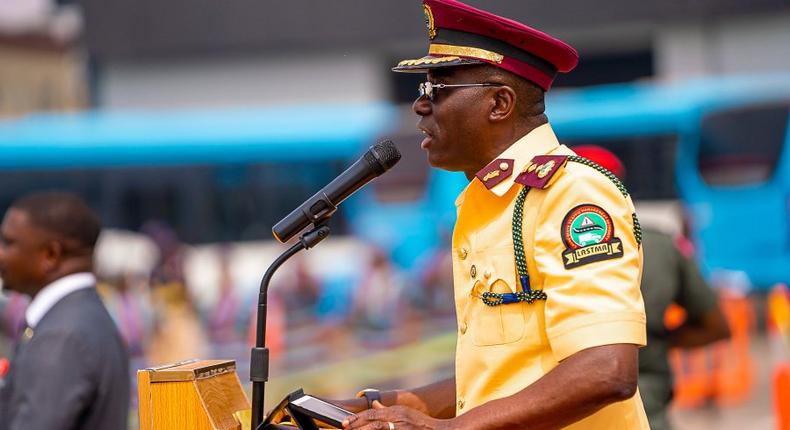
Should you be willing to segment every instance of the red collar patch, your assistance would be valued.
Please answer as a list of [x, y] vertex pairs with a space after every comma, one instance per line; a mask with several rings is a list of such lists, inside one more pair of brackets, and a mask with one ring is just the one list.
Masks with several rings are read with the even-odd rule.
[[514, 181], [520, 184], [534, 188], [542, 189], [547, 187], [551, 182], [552, 178], [560, 171], [567, 161], [568, 156], [562, 155], [543, 155], [534, 157], [521, 174], [518, 175]]

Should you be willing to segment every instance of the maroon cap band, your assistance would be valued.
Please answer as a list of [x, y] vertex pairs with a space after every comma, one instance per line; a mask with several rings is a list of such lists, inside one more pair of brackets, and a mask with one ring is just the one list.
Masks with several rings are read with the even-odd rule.
[[569, 45], [547, 34], [513, 20], [495, 15], [454, 0], [424, 0], [424, 9], [430, 42], [428, 55], [418, 59], [402, 61], [392, 70], [398, 72], [426, 72], [430, 69], [445, 67], [454, 67], [484, 63], [496, 66], [529, 80], [547, 91], [559, 72], [567, 72], [573, 69], [578, 61], [578, 53]]
[[443, 29], [439, 29], [436, 36], [431, 42], [431, 44], [442, 44], [480, 48], [497, 53], [507, 58], [514, 58], [523, 64], [527, 64], [533, 68], [553, 78], [558, 72], [557, 68], [549, 62], [535, 55], [511, 45], [503, 41], [472, 33], [457, 30]]

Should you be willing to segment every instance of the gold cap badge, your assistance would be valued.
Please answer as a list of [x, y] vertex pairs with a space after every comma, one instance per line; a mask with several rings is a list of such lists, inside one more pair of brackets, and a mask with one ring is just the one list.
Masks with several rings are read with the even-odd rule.
[[424, 11], [426, 23], [426, 26], [428, 30], [428, 35], [430, 40], [433, 40], [436, 36], [436, 31], [433, 13], [429, 5], [424, 3]]

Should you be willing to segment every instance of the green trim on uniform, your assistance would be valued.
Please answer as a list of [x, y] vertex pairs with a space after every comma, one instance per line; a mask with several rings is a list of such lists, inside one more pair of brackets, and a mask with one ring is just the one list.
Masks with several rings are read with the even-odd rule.
[[591, 160], [577, 155], [573, 155], [568, 157], [568, 161], [570, 161], [582, 164], [592, 168], [598, 171], [607, 177], [618, 189], [624, 197], [627, 197], [629, 193], [624, 185], [617, 176], [607, 169]]
[[522, 232], [523, 220], [523, 213], [526, 197], [531, 187], [523, 187], [517, 196], [512, 219], [512, 231], [516, 266], [519, 276], [528, 276], [527, 271], [526, 260], [524, 248]]
[[637, 245], [641, 245], [642, 241], [642, 234], [641, 225], [637, 215], [635, 211], [632, 215], [633, 222], [634, 228], [634, 234], [637, 244]]
[[521, 291], [514, 293], [501, 293], [487, 292], [483, 293], [482, 298], [484, 304], [491, 306], [495, 306], [512, 303], [525, 302], [531, 304], [537, 300], [546, 300], [547, 296], [543, 290], [533, 290], [529, 283], [529, 279], [524, 248], [523, 233], [523, 213], [526, 197], [531, 188], [525, 186], [520, 191], [515, 203], [512, 221], [512, 226], [515, 260]]
[[[567, 157], [569, 161], [576, 162], [585, 165], [594, 169], [605, 175], [618, 189], [624, 197], [628, 197], [629, 194], [626, 188], [620, 179], [609, 170], [589, 159], [576, 155]], [[642, 236], [641, 226], [636, 213], [632, 214], [633, 227], [634, 231], [633, 232], [638, 246], [641, 246]]]

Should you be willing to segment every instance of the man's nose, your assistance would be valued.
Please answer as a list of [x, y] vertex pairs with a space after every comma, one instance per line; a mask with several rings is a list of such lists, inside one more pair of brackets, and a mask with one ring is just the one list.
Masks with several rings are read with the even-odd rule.
[[412, 108], [414, 112], [418, 115], [423, 116], [429, 115], [432, 111], [432, 105], [427, 96], [419, 96], [414, 102]]

